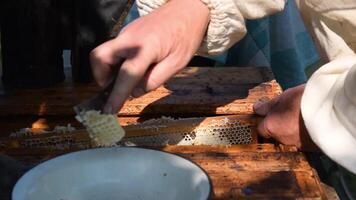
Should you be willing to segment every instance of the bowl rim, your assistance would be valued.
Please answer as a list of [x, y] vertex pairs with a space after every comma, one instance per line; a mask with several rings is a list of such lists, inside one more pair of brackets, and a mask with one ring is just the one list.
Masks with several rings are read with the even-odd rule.
[[66, 157], [71, 155], [89, 151], [97, 150], [122, 149], [131, 149], [148, 150], [157, 152], [170, 155], [170, 156], [174, 156], [187, 161], [192, 164], [200, 170], [206, 177], [208, 181], [208, 190], [207, 197], [203, 199], [208, 200], [212, 198], [213, 192], [212, 185], [212, 181], [208, 173], [199, 165], [193, 161], [182, 156], [174, 153], [168, 152], [161, 150], [148, 147], [126, 146], [123, 147], [104, 147], [85, 149], [80, 150], [67, 153], [53, 157], [38, 164], [34, 166], [23, 174], [16, 182], [12, 190], [11, 197], [11, 199], [15, 199], [15, 192], [22, 180], [27, 176], [34, 171], [39, 167], [48, 165], [48, 161], [49, 162], [56, 159], [63, 159], [63, 157]]

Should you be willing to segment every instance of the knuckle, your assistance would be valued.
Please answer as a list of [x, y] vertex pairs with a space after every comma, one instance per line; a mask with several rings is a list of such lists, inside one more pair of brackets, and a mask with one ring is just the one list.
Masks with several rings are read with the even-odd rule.
[[138, 76], [142, 74], [140, 67], [137, 62], [133, 61], [131, 61], [126, 63], [123, 69], [128, 75], [134, 76]]
[[95, 61], [95, 60], [99, 59], [98, 52], [98, 51], [99, 50], [95, 49], [91, 51], [89, 55], [89, 57], [91, 61]]
[[143, 76], [150, 63], [145, 62], [145, 60], [140, 57], [135, 57], [135, 58], [127, 60], [125, 62], [122, 66], [121, 70], [125, 73], [130, 76], [136, 77], [140, 77]]
[[259, 124], [257, 128], [257, 129], [260, 134], [264, 134], [265, 131], [264, 128], [263, 122]]
[[145, 88], [146, 92], [149, 92], [154, 90], [158, 88], [161, 84], [161, 82], [157, 80], [157, 78], [153, 76], [151, 76], [147, 81], [146, 87]]
[[92, 64], [95, 63], [100, 62], [98, 61], [103, 62], [105, 60], [107, 53], [105, 49], [99, 46], [99, 47], [96, 48], [90, 52], [89, 57], [90, 61]]
[[257, 129], [259, 133], [263, 135], [263, 136], [267, 138], [274, 137], [275, 132], [273, 130], [273, 122], [270, 117], [267, 116], [263, 121], [259, 124]]
[[274, 128], [274, 122], [272, 118], [270, 117], [266, 117], [264, 124], [264, 127], [266, 131], [270, 134], [275, 133], [273, 132]]
[[115, 56], [115, 52], [114, 48], [116, 44], [112, 41], [109, 41], [99, 46], [92, 50], [89, 54], [89, 58], [91, 62], [98, 62], [110, 64], [114, 63], [116, 61]]
[[106, 48], [107, 50], [107, 43], [104, 43], [94, 48], [90, 53], [90, 57], [96, 58], [99, 57], [103, 56], [103, 51], [104, 53]]

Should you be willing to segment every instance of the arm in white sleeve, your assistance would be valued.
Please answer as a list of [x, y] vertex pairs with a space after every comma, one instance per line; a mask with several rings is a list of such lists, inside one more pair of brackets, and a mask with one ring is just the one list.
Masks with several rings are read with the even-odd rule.
[[[258, 19], [275, 13], [283, 10], [286, 0], [214, 0], [200, 0], [203, 2], [210, 8], [210, 22], [208, 28], [207, 33], [199, 50], [198, 53], [202, 55], [216, 55], [221, 53], [229, 48], [238, 41], [242, 39], [246, 34], [245, 19]], [[170, 0], [136, 0], [140, 15], [145, 15], [164, 4]]]
[[301, 108], [304, 121], [310, 135], [314, 142], [332, 159], [350, 171], [356, 174], [356, 55], [352, 49], [353, 45], [356, 41], [356, 25], [355, 20], [350, 20], [356, 18], [356, 2], [353, 0], [296, 0], [303, 17], [305, 23], [312, 34], [314, 40], [318, 46], [321, 54], [325, 61], [331, 61], [316, 71], [307, 83], [302, 99]]
[[356, 174], [356, 55], [350, 56], [339, 57], [331, 62], [323, 66], [311, 77], [306, 86], [302, 99], [301, 106], [302, 114], [305, 124], [310, 135], [313, 140], [320, 148], [324, 152], [332, 159], [350, 171]]

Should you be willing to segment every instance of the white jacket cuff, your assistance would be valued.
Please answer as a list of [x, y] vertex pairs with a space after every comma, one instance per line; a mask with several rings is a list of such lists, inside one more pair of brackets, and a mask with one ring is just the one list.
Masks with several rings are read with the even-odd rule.
[[[217, 55], [223, 52], [229, 48], [244, 37], [246, 33], [245, 21], [244, 18], [249, 19], [254, 19], [261, 18], [279, 11], [283, 10], [286, 0], [210, 0], [200, 0], [203, 2], [210, 8], [210, 22], [208, 27], [207, 34], [202, 43], [198, 51], [198, 54], [203, 55]], [[145, 15], [164, 4], [169, 0], [136, 0], [140, 15]]]
[[136, 3], [140, 16], [143, 16], [149, 13], [158, 8], [167, 2], [169, 1], [167, 0], [136, 0]]
[[202, 44], [198, 51], [198, 54], [205, 55], [217, 55], [223, 52], [229, 48], [244, 37], [247, 32], [244, 19], [241, 13], [233, 0], [227, 0], [223, 1], [215, 0], [201, 0], [210, 8], [210, 22], [208, 27], [206, 36], [203, 40]]

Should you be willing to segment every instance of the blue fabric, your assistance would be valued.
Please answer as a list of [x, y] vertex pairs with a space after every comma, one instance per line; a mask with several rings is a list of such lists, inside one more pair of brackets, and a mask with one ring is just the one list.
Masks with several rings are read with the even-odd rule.
[[124, 25], [127, 25], [128, 24], [139, 17], [138, 9], [136, 4], [134, 1], [134, 3], [130, 10], [128, 15], [125, 20]]
[[[219, 65], [228, 66], [266, 66], [271, 67], [274, 74], [277, 80], [284, 90], [306, 82], [305, 68], [315, 63], [320, 59], [312, 40], [305, 27], [295, 3], [293, 0], [289, 0], [286, 5], [284, 11], [262, 19], [256, 20], [247, 20], [246, 24], [248, 32], [247, 35], [227, 52], [219, 56], [209, 57], [219, 62]], [[128, 23], [138, 17], [137, 8], [135, 4], [125, 22]]]
[[283, 12], [278, 13], [272, 16], [257, 20], [248, 20], [246, 24], [248, 32], [246, 36], [229, 50], [225, 62], [225, 66], [270, 66], [276, 78], [282, 88], [286, 89], [306, 82], [305, 68], [315, 63], [320, 59], [313, 42], [303, 23], [294, 1], [289, 0]]

